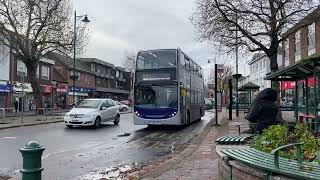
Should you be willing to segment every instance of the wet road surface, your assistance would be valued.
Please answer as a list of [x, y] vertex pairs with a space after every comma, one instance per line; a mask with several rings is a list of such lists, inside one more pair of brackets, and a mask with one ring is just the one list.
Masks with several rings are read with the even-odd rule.
[[[49, 180], [54, 179], [94, 179], [96, 176], [87, 176], [92, 172], [96, 172], [110, 167], [123, 165], [138, 164], [162, 158], [175, 152], [185, 146], [188, 141], [203, 129], [213, 115], [208, 113], [200, 122], [194, 123], [186, 127], [179, 127], [165, 126], [155, 127], [139, 126], [133, 125], [132, 118], [132, 114], [125, 114], [121, 115], [121, 120], [118, 126], [112, 123], [106, 124], [101, 129], [83, 128], [67, 129], [63, 123], [50, 124], [28, 127], [22, 127], [10, 129], [0, 130], [0, 174], [9, 175], [20, 179], [19, 169], [21, 168], [22, 160], [19, 148], [31, 140], [39, 141], [46, 149], [43, 155], [43, 165], [45, 169], [43, 172], [43, 179]], [[128, 136], [121, 136], [127, 133]]]

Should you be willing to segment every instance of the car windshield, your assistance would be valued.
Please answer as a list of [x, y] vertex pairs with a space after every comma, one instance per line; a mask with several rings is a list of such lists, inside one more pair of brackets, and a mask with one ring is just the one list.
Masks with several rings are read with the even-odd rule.
[[143, 87], [137, 87], [135, 91], [135, 95], [136, 101], [135, 100], [136, 105], [147, 107], [158, 108], [165, 108], [169, 107], [172, 108], [176, 108], [178, 104], [177, 93], [177, 86], [147, 86]]
[[77, 108], [89, 108], [96, 109], [100, 106], [101, 100], [83, 100], [83, 101], [79, 103], [76, 107]]
[[137, 69], [150, 69], [169, 68], [175, 68], [176, 66], [176, 50], [155, 50], [153, 51], [145, 51], [141, 52], [138, 54], [137, 63]]

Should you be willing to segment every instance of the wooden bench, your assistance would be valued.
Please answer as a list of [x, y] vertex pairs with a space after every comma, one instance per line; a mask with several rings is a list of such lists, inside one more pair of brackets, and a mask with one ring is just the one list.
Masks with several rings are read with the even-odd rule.
[[[300, 113], [299, 115], [298, 113], [298, 122], [300, 123], [304, 123], [308, 126], [308, 130], [315, 134], [319, 134], [319, 125], [320, 125], [319, 121], [319, 117], [317, 116], [315, 116], [310, 114], [308, 115]], [[311, 123], [310, 121], [311, 119]]]
[[249, 134], [245, 134], [241, 135], [229, 135], [223, 136], [219, 138], [216, 140], [214, 141], [218, 144], [244, 144], [248, 139], [252, 138], [253, 135]]
[[[271, 154], [266, 153], [252, 148], [240, 149], [233, 148], [231, 149], [222, 149], [221, 152], [227, 155], [228, 159], [235, 160], [240, 162], [248, 166], [254, 167], [262, 170], [266, 172], [264, 176], [264, 180], [269, 180], [271, 175], [278, 174], [284, 175], [290, 177], [294, 179], [315, 180], [320, 180], [320, 166], [315, 164], [311, 163], [302, 162], [301, 157], [301, 143], [294, 143], [296, 144], [291, 144], [279, 147], [273, 150]], [[296, 160], [290, 160], [285, 158], [279, 157], [279, 151], [290, 146], [296, 146]]]
[[300, 123], [304, 123], [304, 119], [306, 119], [306, 122], [309, 122], [309, 119], [314, 120], [315, 120], [315, 116], [314, 115], [300, 114], [302, 113], [298, 114], [298, 120]]

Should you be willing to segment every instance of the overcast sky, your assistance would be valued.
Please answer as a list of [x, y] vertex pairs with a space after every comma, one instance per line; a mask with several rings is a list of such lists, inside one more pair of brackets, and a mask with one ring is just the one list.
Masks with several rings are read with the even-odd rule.
[[[213, 65], [208, 65], [208, 59], [212, 59], [216, 57], [219, 63], [225, 62], [225, 58], [222, 58], [214, 49], [205, 43], [201, 43], [196, 41], [197, 34], [189, 19], [195, 6], [195, 0], [104, 0], [73, 0], [78, 15], [87, 14], [91, 22], [88, 25], [91, 32], [91, 39], [86, 52], [83, 56], [88, 57], [95, 57], [114, 64], [118, 66], [122, 66], [124, 59], [124, 51], [135, 53], [141, 49], [145, 49], [174, 48], [179, 47], [200, 65], [204, 68], [205, 73], [208, 74]], [[244, 65], [241, 66], [239, 72], [244, 71]], [[229, 64], [234, 64], [230, 57]], [[245, 58], [239, 61], [246, 61]]]

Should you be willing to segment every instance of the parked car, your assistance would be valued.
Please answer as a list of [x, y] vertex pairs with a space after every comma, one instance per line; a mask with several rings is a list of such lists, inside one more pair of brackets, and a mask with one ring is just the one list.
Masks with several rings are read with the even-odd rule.
[[121, 103], [128, 106], [130, 105], [130, 102], [127, 100], [123, 100], [119, 102]]
[[120, 115], [118, 106], [116, 102], [110, 99], [85, 99], [73, 108], [67, 113], [66, 114], [64, 118], [65, 125], [70, 128], [74, 126], [93, 126], [97, 128], [101, 127], [101, 123], [112, 121], [116, 126], [120, 121]]
[[214, 107], [214, 100], [209, 98], [205, 98], [205, 109], [208, 110], [215, 108]]
[[120, 110], [121, 112], [129, 110], [129, 106], [118, 101], [116, 101], [117, 104], [119, 108], [119, 112]]

